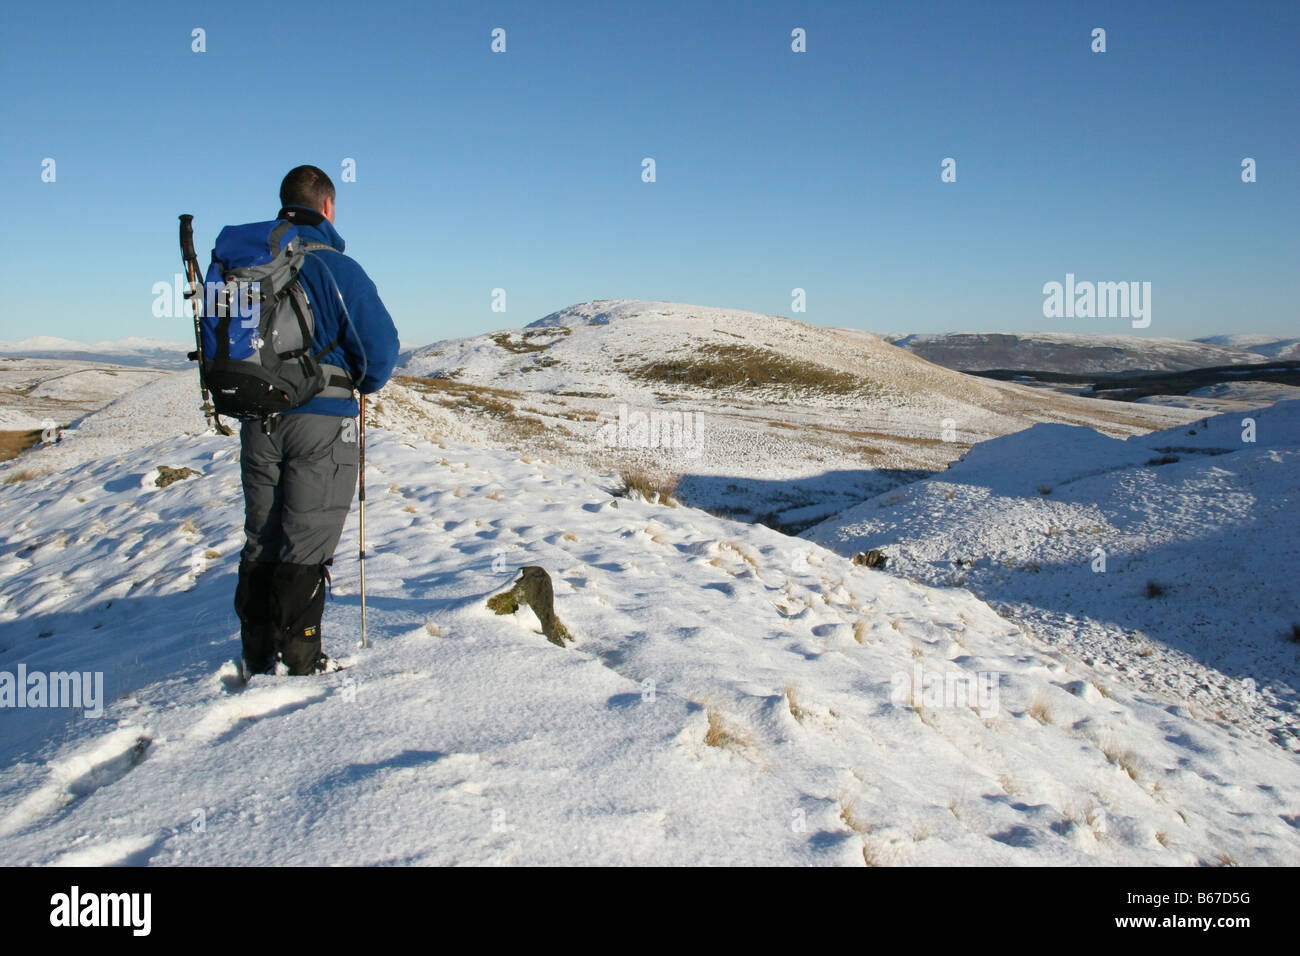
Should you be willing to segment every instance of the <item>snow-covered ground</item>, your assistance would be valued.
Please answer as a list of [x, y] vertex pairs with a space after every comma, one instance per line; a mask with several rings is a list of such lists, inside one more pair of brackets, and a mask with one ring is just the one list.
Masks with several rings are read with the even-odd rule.
[[9, 357], [0, 357], [0, 430], [26, 430], [42, 428], [49, 424], [64, 426], [147, 383], [154, 381], [168, 372], [156, 369], [113, 365], [60, 358], [56, 359]]
[[[104, 716], [78, 710], [0, 710], [0, 863], [264, 863], [1294, 864], [1300, 862], [1300, 765], [1297, 756], [1187, 700], [1028, 634], [965, 589], [915, 583], [761, 526], [617, 496], [614, 476], [566, 463], [451, 440], [432, 442], [405, 428], [372, 428], [368, 450], [369, 650], [358, 649], [357, 514], [353, 512], [335, 566], [325, 646], [351, 666], [315, 679], [258, 678], [242, 689], [231, 677], [238, 630], [230, 605], [242, 532], [235, 440], [181, 432], [199, 428], [191, 395], [187, 419], [132, 430], [133, 402], [174, 399], [193, 386], [180, 374], [128, 396], [82, 425], [86, 441], [67, 439], [58, 471], [0, 485], [0, 673], [78, 671], [104, 674]], [[1187, 476], [1202, 454], [1179, 452], [1185, 462], [1128, 471], [1133, 522], [1140, 525], [1143, 494], [1218, 516], [1206, 573], [1227, 585], [1219, 601], [1242, 607], [1248, 541], [1260, 541], [1269, 583], [1294, 580], [1294, 554], [1257, 522], [1242, 521], [1246, 478]], [[1023, 485], [1050, 473], [1053, 503], [1076, 501], [1089, 482], [1070, 465], [1092, 455], [1105, 470], [1112, 439], [1071, 434], [1067, 460], [1029, 463], [1003, 456], [1010, 442], [1066, 435], [1060, 425], [978, 446], [961, 466], [970, 470], [969, 493], [995, 482]], [[483, 606], [524, 564], [548, 567], [556, 583], [557, 611], [578, 642], [567, 650], [538, 634], [531, 612], [498, 618]], [[1222, 472], [1256, 475], [1249, 493], [1286, 480], [1293, 453], [1275, 440], [1294, 413], [1262, 414], [1256, 449], [1211, 459]], [[1133, 578], [1121, 536], [1106, 581], [1119, 591]], [[159, 489], [152, 480], [158, 465], [193, 468], [199, 475]], [[1193, 585], [1189, 558], [1166, 578], [1175, 603]], [[1228, 442], [1224, 423], [1176, 444], [1203, 448]], [[120, 434], [119, 451], [94, 451], [89, 436]], [[1063, 532], [1082, 534], [1073, 511], [1059, 516]], [[459, 423], [441, 409], [432, 421], [453, 431]], [[1132, 442], [1136, 458], [1152, 455], [1150, 439]], [[1261, 674], [1260, 697], [1279, 682]]]
[[1247, 382], [1226, 382], [1193, 389], [1185, 395], [1160, 395], [1144, 397], [1135, 401], [1142, 404], [1152, 404], [1190, 409], [1203, 413], [1207, 412], [1215, 414], [1261, 408], [1280, 402], [1300, 398], [1300, 388], [1266, 381], [1251, 381]]
[[[1300, 758], [1296, 756], [1297, 646], [1285, 639], [1294, 619], [1296, 455], [1300, 454], [1300, 402], [1256, 413], [1256, 443], [1241, 443], [1241, 414], [1193, 424], [1190, 411], [1076, 399], [971, 379], [908, 357], [864, 333], [834, 333], [747, 312], [593, 302], [515, 332], [422, 349], [408, 372], [458, 372], [451, 388], [396, 382], [373, 400], [368, 450], [368, 648], [360, 650], [355, 508], [337, 555], [324, 644], [348, 669], [317, 678], [232, 679], [239, 629], [231, 607], [242, 525], [237, 440], [204, 434], [194, 370], [149, 376], [64, 434], [0, 467], [0, 701], [9, 675], [76, 671], [102, 675], [103, 695], [79, 708], [0, 708], [0, 864], [516, 863], [1087, 864], [1300, 863]], [[633, 448], [603, 463], [593, 439], [618, 405], [704, 409], [723, 438], [697, 453], [695, 471], [778, 486], [800, 473], [811, 501], [857, 442], [859, 473], [899, 462], [939, 467], [982, 438], [950, 471], [878, 497], [799, 538], [689, 508], [619, 496], [623, 460], [674, 466], [664, 449]], [[870, 379], [879, 391], [782, 388], [675, 388], [617, 370], [633, 359], [675, 361], [731, 339]], [[563, 650], [545, 642], [530, 611], [498, 618], [483, 602], [534, 563], [552, 572], [558, 613], [578, 642]], [[893, 557], [885, 571], [853, 565], [851, 553], [882, 544]], [[926, 443], [935, 416], [956, 417], [959, 442]], [[162, 465], [199, 473], [162, 489], [153, 480]], [[821, 459], [815, 450], [839, 429], [855, 436]], [[1097, 543], [1107, 550], [1106, 574], [1090, 570]]]
[[1288, 401], [1266, 409], [1216, 416], [1190, 426], [1119, 440], [1084, 429], [1046, 424], [978, 445], [946, 472], [862, 504], [808, 531], [808, 537], [845, 554], [878, 547], [890, 554], [889, 571], [929, 583], [967, 587], [1023, 625], [1035, 641], [1064, 651], [1135, 687], [1183, 701], [1202, 717], [1228, 722], [1294, 752], [1300, 750], [1300, 552], [1300, 401]]

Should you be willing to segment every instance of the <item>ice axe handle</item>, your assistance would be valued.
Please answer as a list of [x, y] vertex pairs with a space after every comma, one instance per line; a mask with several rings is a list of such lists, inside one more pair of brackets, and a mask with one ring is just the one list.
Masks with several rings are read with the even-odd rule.
[[179, 218], [180, 222], [180, 230], [179, 235], [183, 258], [187, 262], [197, 260], [193, 242], [193, 230], [192, 226], [193, 214], [181, 214]]

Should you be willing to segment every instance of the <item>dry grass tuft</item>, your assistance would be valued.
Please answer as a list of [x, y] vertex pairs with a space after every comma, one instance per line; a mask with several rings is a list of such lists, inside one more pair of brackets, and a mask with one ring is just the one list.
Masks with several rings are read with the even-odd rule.
[[849, 829], [862, 836], [870, 834], [870, 826], [859, 816], [858, 807], [856, 801], [846, 801], [842, 798], [839, 802], [840, 810], [840, 818]]
[[785, 696], [788, 708], [791, 714], [797, 721], [802, 722], [809, 716], [809, 712], [800, 705], [795, 688], [790, 686], [785, 689]]
[[1140, 781], [1141, 773], [1141, 769], [1139, 759], [1136, 753], [1131, 750], [1126, 750], [1119, 755], [1116, 761], [1119, 766], [1125, 771], [1130, 778], [1136, 782]]
[[752, 742], [746, 734], [730, 726], [724, 719], [718, 710], [710, 707], [707, 711], [708, 725], [705, 736], [705, 742], [708, 746], [739, 751], [748, 748]]
[[1026, 713], [1041, 724], [1045, 725], [1054, 723], [1054, 716], [1049, 699], [1042, 695], [1038, 695], [1033, 698], [1027, 709]]
[[679, 478], [675, 476], [660, 476], [640, 468], [626, 468], [619, 474], [623, 485], [621, 497], [639, 497], [652, 504], [665, 504], [671, 507], [678, 504], [675, 496], [679, 483]]

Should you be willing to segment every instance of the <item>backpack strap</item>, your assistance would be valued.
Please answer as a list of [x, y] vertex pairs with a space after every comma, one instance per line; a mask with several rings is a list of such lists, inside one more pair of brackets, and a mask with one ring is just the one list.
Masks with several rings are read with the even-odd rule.
[[268, 238], [268, 242], [270, 254], [274, 257], [280, 253], [280, 240], [289, 231], [297, 228], [291, 221], [281, 221], [271, 231]]
[[300, 248], [305, 252], [324, 251], [341, 252], [329, 244], [316, 241], [306, 240], [300, 241]]
[[[349, 398], [357, 387], [358, 383], [346, 370], [332, 364], [322, 363], [322, 369], [327, 372], [327, 389], [344, 390]], [[340, 252], [338, 249], [326, 243], [308, 240], [301, 240], [300, 247], [304, 253], [325, 251]], [[318, 360], [333, 351], [343, 343], [346, 333], [341, 329], [335, 339], [317, 351], [315, 356]]]

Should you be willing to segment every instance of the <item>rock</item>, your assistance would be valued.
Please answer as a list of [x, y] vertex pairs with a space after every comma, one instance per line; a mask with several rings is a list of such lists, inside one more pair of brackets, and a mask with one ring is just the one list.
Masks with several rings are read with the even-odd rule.
[[872, 549], [865, 552], [861, 552], [853, 556], [852, 560], [854, 564], [871, 568], [882, 568], [886, 565], [888, 558], [881, 549]]
[[542, 626], [544, 635], [552, 643], [564, 648], [566, 641], [575, 641], [555, 613], [552, 581], [547, 571], [539, 566], [526, 566], [521, 569], [520, 576], [509, 590], [490, 597], [487, 602], [488, 608], [498, 614], [514, 614], [521, 605], [527, 605], [534, 611]]
[[201, 473], [187, 467], [173, 468], [161, 464], [158, 468], [158, 475], [154, 482], [157, 487], [164, 488], [177, 481], [200, 475]]

